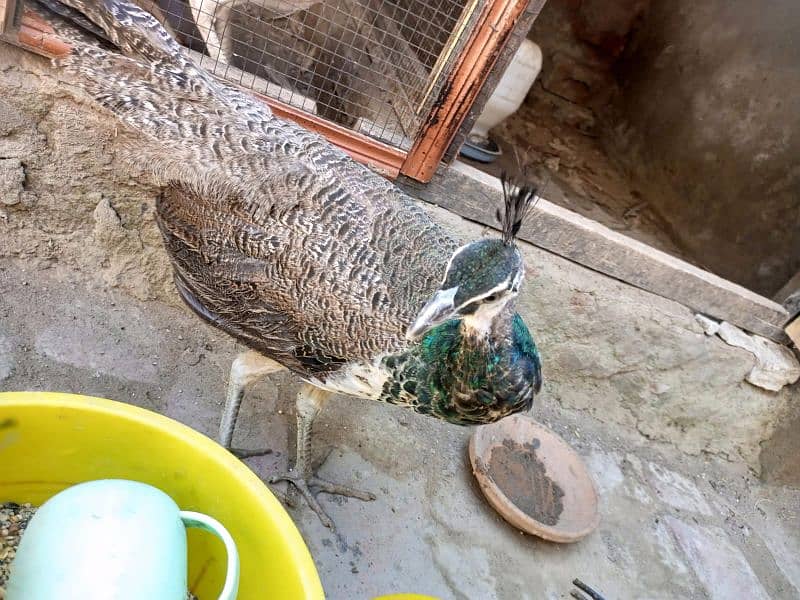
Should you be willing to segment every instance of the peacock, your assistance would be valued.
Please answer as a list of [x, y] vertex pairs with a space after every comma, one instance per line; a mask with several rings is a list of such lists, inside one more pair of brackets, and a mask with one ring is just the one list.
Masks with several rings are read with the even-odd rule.
[[[316, 477], [310, 460], [313, 421], [332, 394], [344, 394], [407, 407], [457, 425], [481, 425], [530, 408], [542, 384], [540, 355], [528, 329], [514, 307], [526, 269], [515, 237], [537, 194], [532, 186], [503, 181], [504, 204], [498, 213], [502, 234], [461, 244], [399, 188], [354, 160], [318, 135], [272, 114], [266, 104], [217, 80], [196, 66], [155, 18], [128, 0], [64, 0], [56, 13], [50, 0], [37, 9], [72, 46], [70, 55], [54, 60], [66, 77], [131, 131], [122, 158], [152, 173], [164, 187], [157, 201], [157, 217], [180, 297], [201, 318], [240, 341], [249, 349], [232, 361], [219, 441], [230, 450], [240, 405], [249, 386], [273, 372], [287, 368], [303, 381], [296, 399], [297, 443], [295, 467], [270, 479], [292, 483], [327, 527], [333, 524], [316, 499], [319, 491], [370, 500], [374, 495]], [[240, 458], [258, 453], [238, 450]]]

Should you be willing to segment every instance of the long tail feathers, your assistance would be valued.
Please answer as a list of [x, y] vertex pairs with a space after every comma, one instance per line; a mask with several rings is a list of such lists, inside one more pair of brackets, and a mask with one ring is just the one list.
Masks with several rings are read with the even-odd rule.
[[[126, 72], [118, 70], [123, 64], [132, 65], [137, 62], [151, 72], [145, 76], [140, 69], [138, 75], [143, 80], [158, 84], [173, 93], [205, 100], [212, 98], [222, 99], [225, 95], [219, 84], [184, 55], [181, 47], [151, 14], [126, 0], [40, 0], [40, 5], [49, 11], [65, 18], [69, 23], [62, 22], [56, 28], [73, 42], [73, 52], [66, 57], [54, 60], [55, 64], [71, 74], [92, 76], [92, 71], [111, 75], [112, 79]], [[132, 61], [126, 63], [107, 59], [117, 54], [101, 50], [98, 39], [92, 39], [75, 31], [74, 24], [109, 42]]]
[[[71, 54], [54, 62], [71, 80], [136, 133], [126, 156], [128, 160], [154, 173], [163, 181], [180, 182], [198, 193], [250, 195], [258, 194], [270, 175], [285, 175], [290, 171], [302, 176], [310, 170], [336, 163], [350, 164], [350, 159], [341, 151], [323, 142], [320, 136], [273, 116], [266, 104], [216, 79], [193, 63], [179, 45], [153, 16], [127, 0], [62, 0], [68, 9], [48, 10], [47, 6], [60, 0], [44, 0], [39, 11], [72, 46]], [[102, 30], [104, 41], [96, 35], [96, 28]]]
[[57, 0], [34, 0], [34, 3], [76, 25], [98, 38], [110, 43], [112, 42], [105, 34], [102, 29], [81, 13], [75, 9]]
[[[56, 0], [44, 0], [38, 10], [72, 46], [72, 53], [53, 62], [70, 80], [139, 135], [139, 143], [128, 158], [167, 180], [178, 180], [203, 190], [235, 184], [252, 186], [247, 177], [258, 174], [259, 153], [266, 160], [276, 147], [281, 147], [280, 132], [267, 106], [220, 82], [194, 64], [178, 44], [152, 15], [126, 0], [63, 0], [63, 6]], [[244, 153], [250, 154], [247, 166], [242, 163]], [[103, 35], [98, 37], [98, 27]]]
[[42, 4], [53, 10], [55, 5], [62, 4], [68, 11], [54, 9], [58, 13], [71, 18], [77, 13], [76, 21], [87, 20], [103, 31], [103, 36], [127, 56], [143, 59], [148, 62], [158, 62], [171, 63], [178, 67], [192, 70], [193, 66], [182, 54], [180, 46], [151, 14], [127, 0], [44, 0]]

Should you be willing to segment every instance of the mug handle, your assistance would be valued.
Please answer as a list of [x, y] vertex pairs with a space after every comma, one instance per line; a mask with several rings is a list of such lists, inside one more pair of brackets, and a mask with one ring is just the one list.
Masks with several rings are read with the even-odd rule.
[[179, 516], [186, 527], [195, 527], [212, 533], [222, 540], [226, 548], [227, 560], [226, 580], [223, 588], [219, 596], [219, 600], [235, 600], [238, 592], [240, 569], [238, 551], [231, 535], [219, 521], [205, 514], [191, 511], [180, 511]]

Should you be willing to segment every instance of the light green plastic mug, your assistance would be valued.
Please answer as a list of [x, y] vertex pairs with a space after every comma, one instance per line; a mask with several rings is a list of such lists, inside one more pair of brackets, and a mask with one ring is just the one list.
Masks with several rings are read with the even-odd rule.
[[185, 527], [197, 527], [213, 533], [224, 542], [227, 554], [227, 575], [219, 600], [236, 600], [239, 580], [239, 562], [237, 550], [232, 537], [218, 521], [201, 513], [182, 511], [168, 495], [154, 487], [139, 482], [123, 480], [99, 480], [73, 486], [52, 497], [40, 507], [26, 528], [12, 565], [7, 590], [7, 600], [187, 600], [187, 545]]

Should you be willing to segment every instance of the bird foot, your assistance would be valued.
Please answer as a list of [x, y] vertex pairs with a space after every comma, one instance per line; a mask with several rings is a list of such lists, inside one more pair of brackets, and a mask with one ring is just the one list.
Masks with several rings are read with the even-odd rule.
[[333, 522], [318, 502], [316, 495], [321, 492], [330, 494], [356, 498], [365, 501], [372, 501], [377, 497], [369, 492], [365, 492], [327, 481], [313, 475], [307, 477], [291, 472], [270, 477], [269, 482], [273, 483], [285, 481], [293, 485], [304, 498], [309, 506], [318, 516], [325, 527], [333, 529]]
[[272, 454], [273, 450], [268, 448], [264, 449], [255, 449], [251, 450], [234, 448], [227, 448], [232, 454], [241, 460], [247, 459], [248, 458], [262, 456]]

